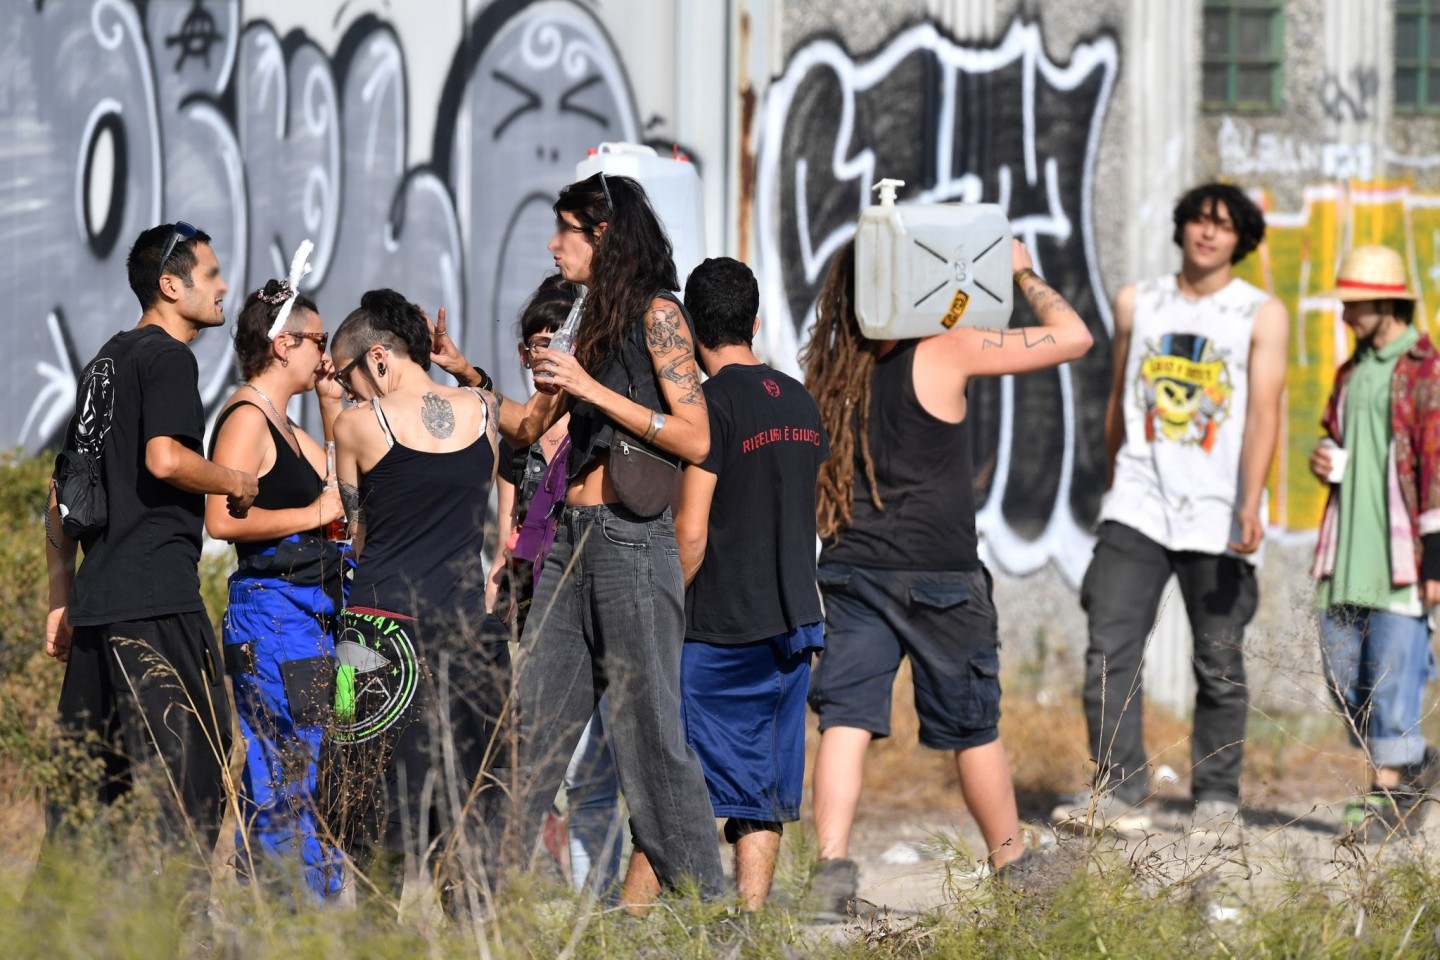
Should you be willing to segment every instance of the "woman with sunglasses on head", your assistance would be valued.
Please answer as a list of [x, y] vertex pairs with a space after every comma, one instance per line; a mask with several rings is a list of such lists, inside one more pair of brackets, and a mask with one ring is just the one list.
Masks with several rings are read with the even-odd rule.
[[212, 431], [210, 457], [214, 463], [259, 476], [259, 493], [244, 519], [231, 515], [224, 496], [207, 497], [206, 526], [211, 536], [235, 543], [238, 567], [229, 582], [229, 603], [223, 625], [224, 662], [231, 678], [247, 758], [239, 787], [241, 809], [236, 853], [243, 871], [250, 872], [264, 861], [291, 879], [297, 875], [320, 898], [337, 894], [342, 880], [338, 854], [317, 836], [315, 796], [316, 768], [323, 723], [328, 714], [328, 659], [335, 653], [331, 624], [339, 609], [340, 557], [338, 547], [325, 541], [322, 528], [342, 516], [342, 505], [321, 446], [286, 416], [291, 397], [315, 389], [324, 423], [332, 424], [343, 402], [330, 370], [322, 321], [312, 300], [297, 294], [287, 281], [272, 280], [248, 297], [236, 324], [235, 349], [244, 383], [225, 401]]
[[394, 290], [371, 290], [337, 330], [333, 349], [339, 382], [358, 405], [343, 412], [336, 421], [337, 471], [351, 526], [357, 567], [337, 643], [336, 723], [332, 728], [334, 782], [341, 803], [332, 808], [336, 828], [359, 855], [380, 856], [382, 872], [398, 868], [403, 857], [411, 874], [428, 859], [471, 850], [488, 811], [488, 799], [479, 796], [495, 766], [500, 739], [494, 735], [510, 684], [508, 644], [482, 635], [486, 586], [483, 559], [490, 489], [497, 461], [494, 396], [481, 390], [441, 386], [429, 379], [431, 334], [424, 313]]
[[[536, 384], [556, 392], [501, 407], [501, 429], [510, 442], [529, 445], [568, 410], [570, 441], [566, 503], [520, 645], [525, 659], [517, 673], [525, 851], [534, 841], [574, 749], [601, 696], [609, 695], [609, 739], [628, 807], [634, 845], [645, 852], [662, 886], [673, 890], [688, 878], [709, 898], [726, 895], [708, 794], [699, 762], [686, 743], [680, 716], [679, 682], [685, 598], [669, 498], [676, 474], [664, 470], [622, 490], [640, 457], [699, 463], [709, 451], [709, 424], [688, 317], [672, 292], [678, 288], [671, 245], [641, 186], [631, 178], [599, 174], [565, 187], [555, 204], [556, 232], [548, 246], [564, 279], [588, 287], [573, 354], [545, 348], [531, 353]], [[453, 345], [437, 330], [436, 355], [456, 378], [472, 376]], [[641, 513], [624, 503], [641, 504], [653, 493], [666, 505]]]

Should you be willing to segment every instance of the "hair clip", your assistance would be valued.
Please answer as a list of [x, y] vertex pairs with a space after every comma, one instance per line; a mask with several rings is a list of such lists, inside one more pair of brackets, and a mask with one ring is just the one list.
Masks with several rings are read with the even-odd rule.
[[301, 242], [292, 259], [289, 275], [282, 283], [286, 295], [274, 321], [267, 334], [267, 338], [272, 341], [282, 332], [293, 307], [294, 301], [298, 293], [298, 285], [301, 279], [312, 270], [308, 262], [308, 257], [314, 246], [312, 241], [307, 238]]

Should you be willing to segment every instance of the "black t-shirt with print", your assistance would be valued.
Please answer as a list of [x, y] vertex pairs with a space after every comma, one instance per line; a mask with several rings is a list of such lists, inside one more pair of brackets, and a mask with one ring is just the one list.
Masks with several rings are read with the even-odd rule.
[[829, 446], [816, 403], [800, 382], [765, 365], [731, 364], [703, 383], [711, 430], [710, 453], [700, 468], [717, 475], [704, 561], [687, 593], [687, 639], [723, 644], [742, 644], [768, 638], [823, 619], [816, 586], [815, 489], [819, 466], [829, 455]]
[[184, 491], [153, 476], [145, 466], [146, 443], [156, 437], [171, 437], [199, 453], [204, 433], [204, 412], [198, 390], [198, 364], [190, 348], [152, 324], [118, 333], [100, 349], [91, 365], [108, 363], [113, 383], [112, 423], [104, 444], [103, 475], [108, 504], [108, 527], [84, 545], [84, 553], [71, 590], [68, 619], [73, 626], [99, 625], [205, 610], [199, 587], [198, 567], [202, 535], [204, 496]]

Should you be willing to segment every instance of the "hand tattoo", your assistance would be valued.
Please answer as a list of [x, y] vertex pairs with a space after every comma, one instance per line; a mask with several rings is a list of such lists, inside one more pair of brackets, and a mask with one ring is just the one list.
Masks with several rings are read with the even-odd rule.
[[439, 439], [449, 438], [453, 433], [456, 421], [453, 409], [450, 403], [434, 393], [427, 393], [422, 399], [421, 419], [427, 431], [433, 436]]

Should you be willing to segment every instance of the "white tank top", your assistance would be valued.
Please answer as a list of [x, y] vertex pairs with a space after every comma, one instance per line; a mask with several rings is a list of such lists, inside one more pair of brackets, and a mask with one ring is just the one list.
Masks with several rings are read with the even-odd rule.
[[[1211, 296], [1193, 300], [1180, 293], [1174, 275], [1137, 284], [1122, 402], [1126, 434], [1116, 460], [1113, 483], [1102, 503], [1100, 519], [1122, 522], [1171, 550], [1227, 554], [1229, 541], [1240, 539], [1235, 509], [1240, 489], [1240, 463], [1248, 400], [1248, 364], [1255, 314], [1271, 296], [1237, 277]], [[1244, 558], [1258, 562], [1258, 554]]]

